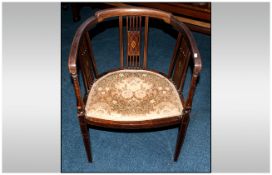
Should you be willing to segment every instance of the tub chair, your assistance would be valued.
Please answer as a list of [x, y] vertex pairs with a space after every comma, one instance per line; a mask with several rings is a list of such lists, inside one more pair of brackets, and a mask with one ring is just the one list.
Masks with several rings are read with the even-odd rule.
[[[190, 117], [194, 93], [196, 88], [197, 80], [201, 70], [201, 57], [195, 41], [190, 31], [185, 24], [179, 21], [171, 14], [159, 10], [144, 8], [114, 8], [96, 12], [95, 15], [83, 22], [77, 30], [73, 39], [69, 56], [68, 67], [72, 78], [77, 104], [77, 114], [85, 148], [87, 155], [88, 161], [92, 163], [92, 157], [90, 145], [89, 126], [95, 126], [114, 129], [140, 129], [161, 128], [169, 126], [175, 126], [179, 127], [174, 157], [174, 161], [177, 161], [185, 136]], [[119, 19], [119, 40], [120, 58], [112, 58], [121, 60], [119, 69], [113, 70], [98, 74], [89, 32], [97, 24], [112, 18]], [[175, 46], [167, 74], [154, 70], [148, 69], [148, 36], [149, 22], [151, 18], [162, 20], [166, 25], [170, 25], [178, 32]], [[183, 88], [188, 67], [190, 60], [193, 64], [187, 95], [186, 98], [183, 93]], [[80, 71], [82, 76], [85, 89], [84, 93], [81, 92], [79, 77]]]

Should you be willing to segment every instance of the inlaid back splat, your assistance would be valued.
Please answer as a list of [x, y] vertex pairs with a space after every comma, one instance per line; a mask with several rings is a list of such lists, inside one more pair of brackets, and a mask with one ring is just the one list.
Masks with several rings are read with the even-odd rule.
[[144, 39], [143, 41], [144, 45], [143, 58], [141, 58], [142, 53], [141, 49], [142, 23], [142, 16], [127, 16], [125, 17], [126, 29], [126, 34], [127, 40], [126, 38], [127, 43], [125, 44], [126, 46], [126, 61], [124, 61], [124, 50], [123, 23], [123, 16], [119, 16], [119, 26], [120, 48], [120, 62], [121, 68], [134, 68], [139, 69], [137, 68], [142, 68], [146, 69], [147, 65], [147, 55], [148, 33], [148, 16], [144, 17], [144, 25], [145, 23], [144, 32]]
[[128, 16], [126, 17], [127, 33], [127, 67], [130, 67], [135, 68], [140, 67], [140, 47], [141, 29], [141, 16]]

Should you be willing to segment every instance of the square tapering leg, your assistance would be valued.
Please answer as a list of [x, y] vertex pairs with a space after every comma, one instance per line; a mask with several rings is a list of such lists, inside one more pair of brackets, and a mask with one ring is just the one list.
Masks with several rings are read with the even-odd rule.
[[88, 127], [84, 116], [79, 116], [79, 121], [82, 135], [85, 148], [85, 149], [87, 156], [89, 162], [92, 162], [92, 157], [90, 143], [90, 137]]
[[177, 140], [176, 145], [174, 157], [174, 161], [177, 161], [182, 147], [186, 134], [187, 129], [189, 122], [189, 115], [185, 115], [184, 117], [183, 115], [183, 118], [181, 122], [181, 124], [179, 128]]

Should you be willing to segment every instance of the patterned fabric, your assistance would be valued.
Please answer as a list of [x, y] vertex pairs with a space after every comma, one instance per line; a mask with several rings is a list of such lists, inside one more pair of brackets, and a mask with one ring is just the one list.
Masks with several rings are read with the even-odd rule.
[[182, 115], [182, 105], [177, 91], [174, 85], [166, 78], [160, 74], [144, 70], [121, 70], [106, 74], [94, 83], [87, 100], [86, 109], [86, 116], [96, 118], [119, 121], [137, 121], [178, 116]]

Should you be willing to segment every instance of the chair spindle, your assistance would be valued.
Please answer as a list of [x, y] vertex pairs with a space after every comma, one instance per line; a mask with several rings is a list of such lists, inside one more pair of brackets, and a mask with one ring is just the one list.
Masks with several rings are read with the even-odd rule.
[[147, 15], [145, 18], [145, 27], [144, 42], [144, 55], [143, 68], [146, 69], [147, 67], [147, 57], [148, 43], [148, 28], [149, 18]]
[[124, 65], [124, 53], [123, 38], [123, 17], [121, 16], [119, 16], [119, 36], [120, 52], [120, 68], [123, 69]]

